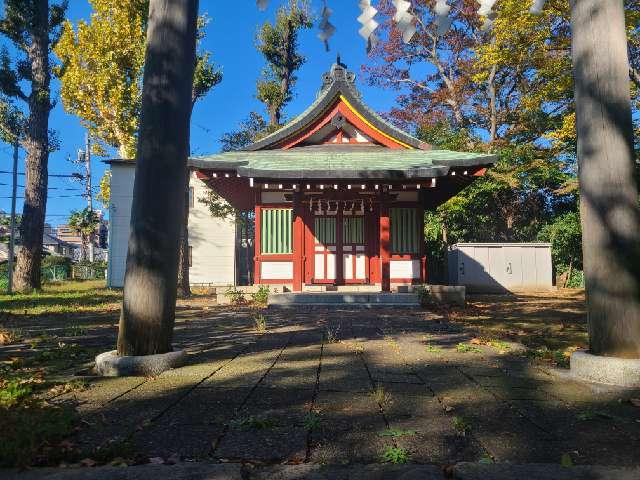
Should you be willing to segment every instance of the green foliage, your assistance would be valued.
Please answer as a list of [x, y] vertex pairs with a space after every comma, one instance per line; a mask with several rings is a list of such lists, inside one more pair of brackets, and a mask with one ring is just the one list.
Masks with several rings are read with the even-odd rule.
[[309, 431], [317, 430], [320, 428], [321, 418], [318, 413], [313, 411], [309, 411], [304, 418], [304, 428]]
[[301, 30], [312, 28], [312, 22], [308, 6], [304, 0], [301, 4], [298, 0], [289, 0], [288, 5], [282, 6], [277, 10], [275, 23], [265, 22], [260, 28], [257, 35], [257, 49], [263, 56], [267, 64], [257, 82], [257, 99], [264, 103], [269, 114], [271, 125], [276, 126], [280, 124], [282, 109], [293, 99], [293, 87], [297, 80], [295, 73], [307, 60], [299, 52], [298, 37]]
[[[108, 0], [89, 0], [93, 11], [89, 22], [80, 20], [75, 27], [69, 20], [65, 22], [60, 41], [54, 50], [61, 63], [54, 71], [62, 83], [61, 96], [65, 110], [77, 116], [97, 142], [94, 147], [99, 154], [104, 153], [106, 145], [118, 148], [121, 158], [131, 158], [135, 156], [136, 140], [141, 108], [142, 78], [144, 65], [149, 4], [148, 0], [123, 0], [116, 2]], [[194, 104], [222, 81], [222, 72], [211, 60], [211, 54], [198, 48], [191, 99]], [[199, 47], [209, 20], [205, 15], [198, 18], [197, 38]]]
[[380, 437], [390, 437], [397, 438], [407, 436], [413, 436], [417, 434], [417, 431], [413, 430], [406, 430], [395, 428], [389, 428], [376, 434]]
[[48, 255], [42, 258], [41, 267], [43, 268], [62, 267], [68, 270], [71, 268], [72, 263], [71, 259], [65, 256], [52, 255]]
[[235, 286], [231, 286], [225, 291], [225, 295], [233, 306], [239, 306], [245, 304], [246, 300], [244, 296], [244, 292], [235, 288]]
[[273, 419], [268, 417], [255, 416], [251, 415], [253, 416], [242, 417], [231, 421], [230, 424], [233, 427], [240, 430], [264, 430], [273, 428], [277, 426], [277, 422]]
[[198, 198], [198, 202], [199, 202], [207, 206], [213, 218], [226, 219], [226, 220], [235, 219], [238, 213], [236, 209], [232, 206], [222, 197], [216, 192], [210, 188], [206, 191], [205, 197]]
[[32, 393], [32, 388], [30, 385], [22, 383], [22, 381], [18, 379], [12, 379], [5, 383], [0, 389], [0, 408], [8, 408], [17, 404]]
[[259, 333], [264, 333], [267, 331], [266, 322], [266, 317], [262, 314], [258, 314], [254, 316], [254, 322], [256, 330]]
[[443, 350], [440, 346], [429, 344], [425, 346], [425, 350], [430, 353], [438, 353], [443, 351]]
[[464, 343], [458, 343], [456, 347], [456, 351], [460, 353], [482, 353], [481, 349], [477, 346]]
[[260, 285], [257, 292], [251, 294], [252, 300], [255, 304], [266, 305], [269, 297], [270, 289], [268, 285]]
[[[64, 1], [54, 3], [35, 0], [4, 0], [3, 15], [0, 19], [0, 34], [12, 44], [11, 53], [5, 46], [0, 52], [0, 133], [0, 138], [11, 143], [16, 137], [21, 138], [25, 132], [25, 126], [31, 112], [27, 113], [17, 105], [18, 101], [26, 105], [32, 95], [37, 99], [37, 104], [47, 104], [51, 109], [48, 78], [40, 85], [41, 80], [34, 77], [34, 64], [43, 65], [31, 47], [34, 38], [43, 35], [49, 49], [56, 44], [60, 37], [61, 27], [68, 2]], [[37, 18], [39, 6], [47, 7], [48, 31], [42, 32], [37, 30], [39, 22]], [[24, 90], [25, 84], [31, 84], [31, 88], [40, 90], [28, 92]]]
[[382, 462], [394, 464], [404, 464], [408, 462], [410, 456], [406, 449], [398, 447], [391, 446], [387, 446], [383, 451], [381, 457]]
[[393, 401], [391, 394], [385, 390], [385, 388], [381, 385], [377, 385], [375, 389], [371, 392], [370, 396], [381, 408], [385, 408], [391, 405]]
[[564, 271], [569, 264], [578, 269], [582, 269], [582, 236], [580, 216], [578, 212], [569, 212], [558, 216], [542, 228], [538, 234], [538, 240], [552, 243], [552, 252], [554, 263], [558, 268], [558, 270]]
[[459, 434], [464, 435], [468, 434], [471, 430], [471, 424], [466, 418], [458, 416], [453, 417], [453, 427]]
[[222, 152], [226, 152], [240, 150], [259, 139], [263, 135], [277, 129], [269, 126], [262, 116], [256, 112], [250, 112], [249, 117], [240, 123], [237, 130], [225, 133], [220, 139], [221, 147]]

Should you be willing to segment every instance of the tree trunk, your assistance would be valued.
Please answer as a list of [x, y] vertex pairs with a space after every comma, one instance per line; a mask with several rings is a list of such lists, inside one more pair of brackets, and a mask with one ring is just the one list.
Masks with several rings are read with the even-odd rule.
[[186, 181], [184, 188], [184, 197], [185, 203], [183, 213], [183, 226], [180, 238], [178, 271], [177, 286], [177, 295], [181, 298], [186, 298], [191, 297], [189, 271], [189, 243], [188, 234], [189, 202], [189, 170], [187, 169]]
[[16, 290], [24, 292], [41, 288], [41, 266], [42, 244], [46, 211], [48, 180], [48, 158], [49, 154], [48, 119], [51, 106], [50, 101], [50, 86], [48, 22], [48, 1], [39, 0], [34, 3], [34, 24], [31, 28], [31, 44], [28, 48], [28, 55], [32, 70], [31, 91], [28, 101], [29, 115], [25, 138], [23, 144], [27, 152], [24, 201], [20, 232], [22, 246], [18, 255], [15, 273]]
[[628, 63], [623, 4], [623, 0], [571, 0], [572, 49], [575, 83], [576, 115], [585, 279], [591, 352], [600, 355], [640, 358], [640, 212], [637, 205], [638, 191], [635, 179]]
[[182, 228], [185, 196], [184, 190], [189, 143], [190, 104], [195, 62], [196, 24], [198, 0], [150, 0], [145, 67], [143, 82], [142, 109], [136, 159], [136, 171], [123, 299], [117, 346], [119, 355], [147, 355], [171, 352], [175, 311], [179, 241]]
[[494, 65], [491, 70], [487, 83], [489, 96], [490, 118], [490, 142], [493, 143], [497, 138], [497, 107], [495, 79], [497, 67]]

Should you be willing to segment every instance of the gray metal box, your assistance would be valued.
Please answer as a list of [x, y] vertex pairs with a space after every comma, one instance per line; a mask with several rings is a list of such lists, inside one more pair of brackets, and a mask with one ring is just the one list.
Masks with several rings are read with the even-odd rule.
[[547, 243], [461, 243], [453, 246], [448, 255], [448, 264], [449, 282], [454, 285], [464, 285], [468, 292], [501, 292], [513, 290], [541, 290], [553, 288], [553, 272], [551, 252], [551, 244]]

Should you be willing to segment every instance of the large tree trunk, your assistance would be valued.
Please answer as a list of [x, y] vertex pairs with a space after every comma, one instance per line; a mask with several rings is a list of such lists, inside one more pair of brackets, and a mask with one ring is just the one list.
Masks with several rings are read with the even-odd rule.
[[625, 357], [640, 357], [640, 213], [637, 205], [638, 193], [634, 171], [633, 141], [627, 51], [622, 0], [571, 0], [571, 13], [579, 169], [585, 279], [591, 352], [595, 354]]
[[50, 76], [48, 52], [49, 48], [48, 1], [39, 0], [34, 3], [34, 24], [31, 28], [32, 38], [31, 44], [28, 48], [28, 55], [32, 70], [31, 93], [28, 100], [29, 114], [25, 138], [23, 144], [27, 150], [25, 189], [23, 211], [20, 232], [22, 245], [18, 255], [15, 273], [16, 291], [28, 291], [41, 288], [41, 267], [42, 241], [46, 210], [48, 182], [48, 158], [49, 154], [48, 123], [50, 108]]
[[188, 231], [189, 207], [189, 171], [187, 168], [186, 182], [185, 180], [184, 191], [185, 201], [183, 213], [183, 227], [181, 232], [179, 250], [179, 256], [177, 286], [177, 295], [181, 298], [186, 298], [191, 297], [189, 271], [189, 246]]
[[136, 160], [136, 171], [123, 299], [117, 346], [119, 355], [145, 355], [171, 352], [176, 298], [178, 249], [183, 220], [186, 165], [189, 148], [189, 125], [191, 109], [191, 95], [195, 62], [196, 23], [198, 7], [198, 0], [151, 0], [150, 4], [145, 66], [143, 82], [142, 110]]

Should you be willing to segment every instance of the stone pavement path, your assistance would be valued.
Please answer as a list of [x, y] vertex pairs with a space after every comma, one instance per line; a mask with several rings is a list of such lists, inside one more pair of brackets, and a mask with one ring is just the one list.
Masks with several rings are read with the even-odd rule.
[[75, 400], [84, 422], [73, 442], [86, 446], [100, 445], [103, 452], [123, 446], [141, 457], [244, 464], [257, 466], [305, 463], [335, 465], [380, 463], [383, 454], [406, 454], [409, 463], [445, 466], [460, 462], [535, 463], [559, 464], [569, 458], [573, 464], [632, 466], [640, 465], [640, 410], [627, 401], [639, 392], [598, 389], [564, 379], [534, 365], [517, 352], [516, 344], [505, 354], [485, 345], [474, 346], [470, 352], [458, 351], [457, 344], [471, 340], [471, 334], [433, 315], [422, 311], [383, 310], [312, 310], [267, 312], [267, 333], [256, 334], [250, 311], [203, 311], [198, 317], [177, 324], [176, 344], [189, 350], [189, 365], [153, 378], [94, 379], [89, 389], [59, 400]]

